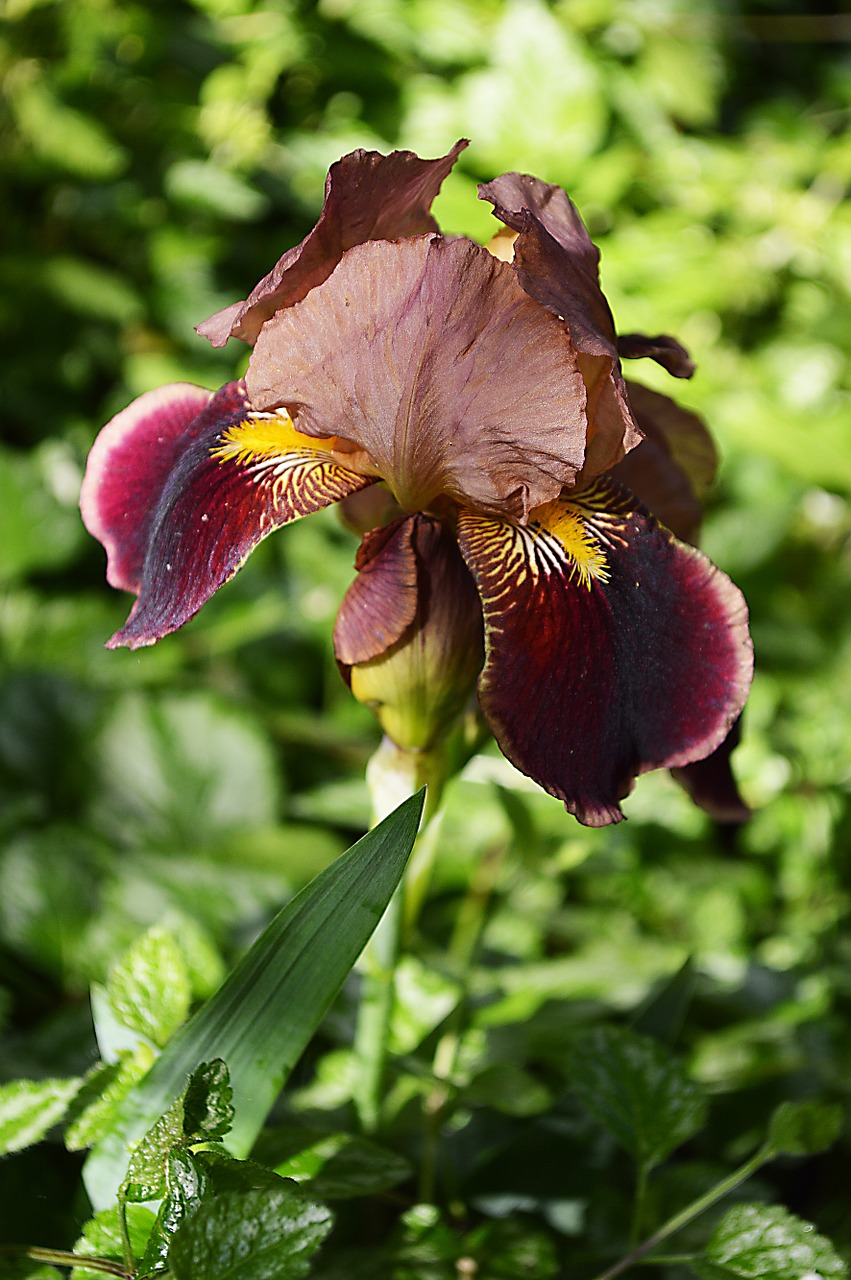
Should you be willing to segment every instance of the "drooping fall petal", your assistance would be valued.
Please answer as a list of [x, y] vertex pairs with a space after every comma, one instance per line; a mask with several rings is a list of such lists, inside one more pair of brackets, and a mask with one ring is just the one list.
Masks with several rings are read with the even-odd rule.
[[526, 528], [462, 511], [458, 528], [460, 547], [477, 581], [484, 606], [487, 656], [479, 687], [481, 707], [504, 753], [587, 825], [602, 825], [622, 819], [619, 801], [630, 791], [636, 774], [654, 767], [680, 767], [711, 753], [725, 738], [747, 695], [753, 665], [746, 605], [738, 589], [699, 552], [675, 540], [622, 487], [604, 479], [573, 497], [562, 497], [534, 513]]
[[[368, 540], [360, 558], [360, 574], [343, 602], [335, 632], [335, 650], [355, 696], [374, 711], [388, 737], [405, 751], [427, 752], [439, 742], [471, 699], [483, 660], [482, 615], [476, 588], [451, 532], [438, 520], [418, 513], [397, 523], [386, 538], [379, 530]], [[364, 657], [351, 662], [361, 638], [367, 631], [369, 617], [378, 629], [394, 607], [389, 591], [403, 580], [408, 601], [413, 587], [414, 616], [395, 641], [373, 658], [365, 658], [375, 645], [363, 646]]]
[[[141, 395], [101, 430], [90, 452], [80, 498], [81, 515], [89, 532], [103, 544], [107, 553], [107, 582], [117, 588], [138, 593], [156, 503], [175, 464], [204, 426], [204, 410], [212, 398], [211, 392], [190, 384], [172, 384]], [[232, 383], [228, 389], [236, 413], [245, 405], [244, 392]]]
[[628, 488], [681, 540], [696, 542], [702, 515], [701, 500], [713, 482], [717, 468], [717, 452], [707, 428], [697, 415], [682, 408], [669, 398], [629, 380], [626, 384], [634, 415], [645, 437], [612, 471], [613, 477]]
[[344, 434], [363, 449], [406, 511], [425, 510], [439, 495], [486, 512], [525, 519], [529, 509], [555, 497], [583, 465], [585, 454], [585, 390], [572, 343], [562, 324], [523, 292], [511, 267], [469, 241], [423, 237], [397, 242], [376, 241], [350, 249], [331, 277], [300, 303], [276, 314], [263, 328], [245, 376], [253, 404], [264, 409], [285, 404], [300, 431], [313, 435]]
[[479, 188], [480, 198], [493, 203], [495, 216], [519, 234], [514, 245], [514, 266], [520, 283], [532, 298], [564, 320], [580, 356], [580, 366], [588, 391], [588, 448], [583, 476], [588, 478], [615, 465], [642, 438], [631, 412], [620, 367], [613, 317], [598, 282], [599, 252], [590, 238], [577, 210], [562, 189], [526, 174], [508, 173]]
[[741, 798], [731, 766], [731, 755], [740, 741], [740, 718], [733, 725], [724, 741], [707, 758], [672, 770], [672, 776], [686, 791], [694, 802], [719, 823], [734, 824], [746, 822], [751, 815], [751, 811]]
[[361, 150], [353, 151], [331, 166], [327, 177], [323, 210], [317, 223], [300, 244], [287, 251], [244, 302], [235, 303], [198, 326], [198, 332], [209, 339], [214, 347], [223, 346], [231, 335], [253, 344], [262, 326], [278, 309], [292, 305], [329, 277], [347, 249], [370, 240], [391, 240], [437, 231], [437, 224], [429, 211], [433, 201], [461, 151], [469, 144], [460, 139], [446, 156], [433, 160], [423, 160], [410, 151], [397, 151], [387, 155]]
[[[125, 626], [109, 642], [109, 647], [124, 645], [133, 648], [150, 644], [184, 624], [243, 563], [252, 549], [275, 528], [328, 505], [372, 481], [347, 469], [334, 454], [335, 440], [307, 439], [296, 432], [287, 416], [256, 414], [248, 402], [243, 384], [231, 383], [210, 399], [185, 427], [179, 445], [175, 434], [175, 398], [147, 399], [140, 410], [132, 406], [106, 426], [96, 444], [83, 495], [83, 511], [94, 514], [90, 528], [106, 544], [123, 584], [139, 592], [137, 601]], [[156, 454], [158, 406], [165, 415], [160, 436], [173, 462], [168, 474]], [[145, 546], [132, 525], [134, 515], [141, 514], [146, 476], [149, 512], [142, 515]]]

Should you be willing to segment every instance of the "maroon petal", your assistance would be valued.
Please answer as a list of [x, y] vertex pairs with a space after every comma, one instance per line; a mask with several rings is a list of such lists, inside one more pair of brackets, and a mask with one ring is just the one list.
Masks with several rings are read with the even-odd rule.
[[480, 197], [493, 204], [496, 217], [519, 233], [514, 249], [514, 266], [523, 288], [536, 300], [565, 321], [580, 356], [580, 366], [588, 391], [588, 447], [583, 475], [586, 479], [615, 465], [642, 437], [631, 413], [619, 361], [612, 313], [598, 283], [599, 256], [577, 211], [563, 190], [529, 175], [509, 173], [479, 187]]
[[[151, 644], [182, 625], [236, 572], [259, 541], [280, 526], [327, 505], [372, 482], [342, 465], [333, 452], [336, 440], [307, 439], [296, 432], [286, 416], [257, 414], [249, 405], [243, 384], [231, 383], [218, 392], [184, 428], [179, 447], [175, 435], [174, 399], [163, 398], [164, 420], [160, 436], [155, 426], [157, 400], [146, 399], [146, 407], [137, 413], [137, 432], [133, 431], [133, 406], [107, 426], [96, 444], [82, 500], [92, 531], [103, 540], [115, 563], [114, 578], [139, 594], [127, 623], [108, 643], [108, 647], [126, 645], [131, 648]], [[162, 462], [149, 459], [162, 442], [173, 464], [166, 476]], [[143, 486], [146, 477], [152, 481], [145, 504]]]
[[346, 667], [371, 660], [383, 653], [398, 640], [414, 620], [417, 607], [417, 570], [413, 541], [415, 518], [407, 517], [365, 534], [354, 563], [358, 575], [349, 588], [338, 612], [334, 630], [334, 646], [338, 661]]
[[731, 766], [730, 757], [740, 740], [740, 718], [733, 725], [725, 740], [707, 758], [672, 770], [672, 776], [687, 792], [693, 801], [703, 809], [718, 823], [737, 824], [747, 821], [751, 815], [751, 811], [741, 798]]
[[624, 358], [651, 358], [673, 376], [688, 379], [694, 374], [695, 366], [687, 351], [675, 338], [664, 334], [653, 337], [635, 333], [619, 335], [617, 341], [618, 354]]
[[335, 630], [335, 646], [339, 662], [355, 696], [374, 711], [388, 737], [405, 750], [428, 751], [446, 733], [471, 700], [483, 661], [482, 614], [476, 589], [451, 531], [440, 521], [418, 513], [367, 536], [357, 561], [358, 575], [342, 605]]
[[[86, 527], [107, 551], [107, 581], [115, 588], [138, 592], [153, 518], [159, 497], [175, 464], [194, 438], [193, 429], [213, 393], [189, 384], [173, 384], [142, 395], [111, 420], [99, 434], [90, 452], [80, 498], [81, 513]], [[227, 390], [235, 407], [244, 405], [244, 388], [232, 383]]]
[[611, 472], [614, 478], [631, 490], [647, 508], [680, 539], [691, 542], [696, 542], [702, 515], [701, 500], [713, 482], [717, 469], [717, 452], [707, 428], [697, 415], [680, 407], [672, 399], [632, 382], [627, 382], [629, 397], [635, 417], [646, 438]]
[[245, 375], [253, 404], [264, 408], [285, 404], [300, 430], [310, 435], [340, 434], [355, 442], [371, 459], [404, 510], [425, 510], [442, 495], [481, 510], [525, 520], [529, 509], [556, 496], [581, 468], [585, 452], [585, 391], [573, 347], [563, 325], [522, 291], [511, 267], [464, 238], [448, 242], [433, 236], [393, 242], [376, 241], [350, 249], [330, 278], [296, 306], [277, 313], [263, 328]]
[[445, 157], [425, 161], [409, 151], [397, 151], [387, 155], [357, 149], [331, 166], [327, 179], [323, 209], [317, 224], [299, 245], [287, 251], [269, 274], [257, 285], [245, 302], [233, 304], [198, 326], [197, 331], [219, 348], [233, 335], [253, 345], [263, 324], [278, 310], [300, 301], [315, 287], [328, 278], [347, 249], [370, 240], [392, 240], [439, 230], [429, 210], [441, 186], [468, 141], [460, 139]]
[[699, 552], [675, 540], [621, 487], [606, 479], [572, 497], [563, 497], [536, 512], [526, 528], [463, 512], [458, 520], [461, 549], [477, 581], [484, 606], [487, 657], [479, 688], [481, 706], [504, 753], [588, 825], [602, 825], [622, 819], [619, 801], [629, 792], [636, 774], [654, 767], [680, 767], [705, 757], [721, 744], [747, 697], [753, 665], [746, 606], [739, 590]]

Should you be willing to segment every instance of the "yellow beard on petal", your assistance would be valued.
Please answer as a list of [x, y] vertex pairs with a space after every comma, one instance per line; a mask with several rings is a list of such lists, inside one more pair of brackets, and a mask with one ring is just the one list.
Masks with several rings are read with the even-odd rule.
[[610, 576], [604, 551], [593, 531], [583, 517], [579, 508], [566, 499], [557, 499], [532, 511], [528, 528], [533, 531], [536, 525], [557, 539], [564, 549], [571, 566], [571, 575], [583, 586], [590, 589], [593, 581], [607, 582]]
[[243, 465], [259, 462], [270, 461], [293, 452], [303, 450], [332, 453], [340, 451], [340, 439], [336, 436], [323, 438], [309, 436], [296, 430], [291, 418], [284, 408], [270, 414], [254, 413], [224, 431], [219, 442], [211, 451], [212, 456], [222, 462], [233, 462]]

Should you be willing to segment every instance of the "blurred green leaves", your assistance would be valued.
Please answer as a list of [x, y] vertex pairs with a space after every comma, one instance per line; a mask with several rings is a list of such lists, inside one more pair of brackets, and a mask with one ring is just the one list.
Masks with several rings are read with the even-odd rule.
[[[278, 1162], [313, 1194], [340, 1198], [337, 1232], [314, 1262], [321, 1280], [388, 1272], [404, 1277], [555, 1275], [626, 1252], [634, 1186], [625, 1151], [652, 1171], [641, 1216], [649, 1229], [704, 1193], [765, 1138], [778, 1159], [746, 1191], [790, 1203], [803, 1217], [753, 1202], [693, 1223], [685, 1245], [714, 1279], [785, 1273], [784, 1253], [822, 1275], [841, 1274], [819, 1231], [848, 1251], [848, 1139], [837, 1123], [849, 1100], [849, 681], [851, 677], [851, 446], [848, 435], [851, 261], [847, 60], [827, 13], [799, 41], [766, 6], [671, 0], [323, 0], [317, 5], [241, 0], [145, 5], [109, 0], [8, 0], [0, 42], [4, 112], [0, 126], [0, 331], [4, 425], [0, 485], [0, 1072], [31, 1078], [23, 1093], [5, 1094], [13, 1146], [42, 1134], [66, 1107], [66, 1143], [77, 1151], [110, 1133], [126, 1097], [193, 1004], [209, 997], [279, 907], [363, 832], [369, 817], [362, 769], [375, 743], [373, 724], [340, 682], [327, 639], [356, 549], [331, 514], [300, 523], [256, 552], [249, 568], [179, 634], [140, 654], [102, 650], [130, 603], [103, 588], [103, 557], [82, 532], [75, 506], [85, 454], [99, 426], [139, 392], [173, 379], [215, 386], [245, 367], [242, 345], [213, 352], [192, 326], [246, 293], [314, 221], [328, 164], [354, 146], [410, 146], [436, 156], [462, 134], [473, 141], [435, 206], [442, 226], [486, 240], [496, 226], [475, 185], [513, 166], [567, 186], [602, 249], [602, 278], [621, 330], [671, 331], [693, 350], [699, 372], [676, 393], [705, 416], [722, 443], [723, 469], [705, 520], [704, 546], [743, 586], [751, 608], [758, 674], [735, 764], [755, 817], [741, 832], [715, 830], [664, 775], [644, 777], [628, 802], [629, 822], [606, 832], [582, 830], [489, 750], [450, 788], [433, 882], [399, 978], [386, 1132], [373, 1144], [351, 1131], [351, 1023], [356, 981], [350, 979], [304, 1059], [273, 1131], [291, 1140]], [[44, 1185], [57, 1204], [50, 1230], [73, 1241], [63, 1199], [75, 1178], [51, 1142], [0, 1163], [0, 1198], [20, 1219], [22, 1185]], [[199, 1151], [167, 1154], [171, 1232], [215, 1176]], [[260, 1189], [255, 1165], [236, 1186], [233, 1165], [215, 1183], [235, 1221]], [[188, 1276], [225, 1259], [190, 1233], [178, 1264]], [[116, 1217], [87, 1228], [92, 1248], [123, 1257]], [[411, 1205], [432, 1142], [434, 1205]], [[132, 1204], [129, 1234], [141, 1249], [154, 1219]], [[645, 361], [636, 378], [669, 393], [669, 379]], [[171, 1238], [162, 1221], [152, 1268]]]

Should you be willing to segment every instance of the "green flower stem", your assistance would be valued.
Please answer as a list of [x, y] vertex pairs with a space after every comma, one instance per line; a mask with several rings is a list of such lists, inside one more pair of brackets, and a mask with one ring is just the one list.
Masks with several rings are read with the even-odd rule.
[[362, 958], [363, 972], [360, 1002], [354, 1045], [357, 1069], [354, 1100], [361, 1127], [366, 1134], [374, 1133], [379, 1128], [388, 1054], [388, 1038], [395, 1000], [395, 973], [400, 947], [404, 909], [405, 879], [398, 887]]
[[649, 1253], [661, 1243], [700, 1215], [749, 1178], [774, 1157], [775, 1151], [769, 1146], [764, 1146], [748, 1161], [706, 1193], [669, 1219], [654, 1233], [605, 1272], [599, 1273], [593, 1280], [614, 1280], [631, 1266], [644, 1260]]
[[395, 1000], [395, 973], [405, 926], [411, 879], [413, 874], [418, 906], [423, 897], [434, 854], [424, 836], [439, 803], [443, 780], [443, 760], [439, 753], [404, 751], [385, 736], [367, 768], [367, 781], [372, 802], [374, 825], [425, 784], [428, 788], [422, 827], [403, 878], [362, 956], [362, 986], [354, 1044], [357, 1067], [354, 1102], [362, 1130], [370, 1135], [379, 1129], [389, 1049], [389, 1036]]
[[649, 1167], [645, 1161], [641, 1161], [637, 1167], [636, 1188], [630, 1235], [630, 1245], [634, 1248], [639, 1240], [644, 1219], [646, 1200], [648, 1185]]
[[[454, 1011], [436, 1047], [432, 1068], [435, 1083], [424, 1103], [425, 1130], [423, 1140], [418, 1197], [421, 1203], [431, 1203], [435, 1194], [440, 1131], [446, 1106], [452, 1094], [452, 1082], [461, 1040], [461, 1030], [464, 1013], [462, 1002]], [[467, 892], [460, 906], [448, 950], [448, 958], [453, 971], [463, 974], [468, 970], [478, 948], [487, 918], [489, 905], [503, 862], [505, 848], [501, 846], [487, 852], [473, 871]]]

